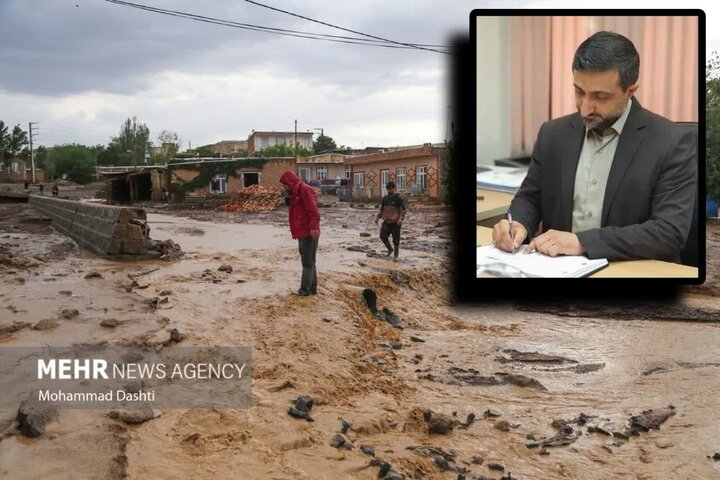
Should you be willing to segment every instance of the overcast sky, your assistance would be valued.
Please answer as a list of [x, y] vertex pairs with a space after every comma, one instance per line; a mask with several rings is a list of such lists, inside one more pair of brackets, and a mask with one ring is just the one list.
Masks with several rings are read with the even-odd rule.
[[[202, 23], [144, 11], [99, 0], [0, 0], [0, 120], [27, 128], [29, 120], [40, 122], [37, 143], [48, 146], [66, 143], [107, 144], [126, 118], [134, 116], [149, 127], [154, 142], [162, 129], [178, 132], [184, 148], [231, 139], [245, 140], [252, 130], [292, 131], [297, 118], [299, 132], [321, 128], [339, 144], [355, 147], [411, 145], [445, 140], [448, 117], [449, 55], [420, 50], [390, 49], [295, 38]], [[312, 0], [258, 0], [262, 3], [332, 24], [405, 43], [449, 45], [451, 38], [467, 33], [472, 8], [531, 7], [535, 8], [624, 7], [628, 2], [609, 0], [603, 3], [576, 1], [516, 1], [418, 0], [329, 2]], [[350, 34], [238, 0], [137, 0], [133, 3], [243, 23], [324, 34], [346, 35]], [[707, 0], [682, 5], [687, 8], [703, 8], [707, 14], [707, 51], [720, 50], [720, 9]], [[677, 1], [634, 2], [632, 7], [677, 7]]]

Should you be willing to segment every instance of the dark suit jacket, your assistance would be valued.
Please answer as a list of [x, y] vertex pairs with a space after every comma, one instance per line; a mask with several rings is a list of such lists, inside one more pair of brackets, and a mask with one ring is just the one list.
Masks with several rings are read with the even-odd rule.
[[[674, 123], [643, 108], [635, 98], [619, 140], [605, 191], [600, 228], [576, 233], [589, 258], [607, 258], [611, 260], [642, 259], [657, 259], [678, 262], [687, 237], [692, 219], [697, 178], [697, 151], [694, 136]], [[543, 231], [551, 229], [571, 232], [575, 176], [586, 130], [579, 114], [574, 114], [548, 121], [541, 126], [533, 152], [528, 173], [512, 202], [513, 219], [527, 227], [529, 239], [533, 237], [541, 220]]]

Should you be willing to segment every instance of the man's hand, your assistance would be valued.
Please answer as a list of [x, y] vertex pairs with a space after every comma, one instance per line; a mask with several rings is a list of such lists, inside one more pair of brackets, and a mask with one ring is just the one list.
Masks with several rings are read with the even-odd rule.
[[319, 229], [317, 230], [310, 230], [310, 237], [314, 240], [315, 240], [319, 239], [320, 235], [320, 231]]
[[535, 251], [554, 257], [560, 255], [582, 255], [586, 252], [575, 233], [555, 230], [548, 230], [548, 231], [534, 238], [530, 243], [524, 253], [531, 253]]
[[510, 252], [515, 251], [520, 247], [527, 236], [527, 230], [520, 222], [514, 221], [513, 223], [514, 242], [512, 237], [511, 239], [510, 232], [509, 223], [507, 219], [503, 219], [493, 227], [492, 237], [494, 245], [501, 250]]
[[374, 222], [377, 226], [379, 219], [378, 217], [375, 217]]
[[403, 221], [404, 221], [403, 218], [399, 218], [397, 221], [397, 225], [400, 225], [398, 226], [402, 225]]

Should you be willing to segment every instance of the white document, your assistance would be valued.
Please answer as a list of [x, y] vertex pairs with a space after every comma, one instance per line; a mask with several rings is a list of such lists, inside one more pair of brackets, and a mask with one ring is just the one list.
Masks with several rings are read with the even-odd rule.
[[523, 254], [528, 245], [522, 245], [516, 254], [505, 252], [493, 246], [477, 247], [477, 270], [478, 276], [482, 273], [503, 277], [532, 277], [555, 278], [578, 278], [587, 276], [608, 265], [607, 258], [591, 260], [584, 256], [563, 256], [551, 257], [538, 252]]
[[527, 168], [502, 167], [496, 166], [488, 167], [488, 170], [480, 172], [476, 174], [476, 187], [513, 193], [519, 188], [527, 173]]

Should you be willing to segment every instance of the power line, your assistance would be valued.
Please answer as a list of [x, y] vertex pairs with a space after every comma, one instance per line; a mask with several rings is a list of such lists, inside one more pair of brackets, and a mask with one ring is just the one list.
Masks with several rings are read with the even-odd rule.
[[[401, 49], [415, 49], [428, 50], [440, 53], [449, 54], [450, 52], [429, 49], [421, 44], [414, 44], [389, 41], [379, 38], [372, 39], [308, 32], [237, 22], [172, 10], [165, 9], [119, 0], [104, 0], [110, 3], [164, 15], [212, 24], [253, 31], [307, 39], [359, 45]], [[437, 47], [444, 48], [442, 45]]]
[[314, 19], [301, 15], [257, 2], [253, 0], [245, 0], [246, 2], [265, 8], [292, 16], [340, 30], [370, 38], [388, 43], [394, 44], [417, 49], [431, 51], [437, 53], [449, 54], [447, 52], [424, 47], [414, 44], [399, 42], [381, 37], [372, 35], [349, 29]]

